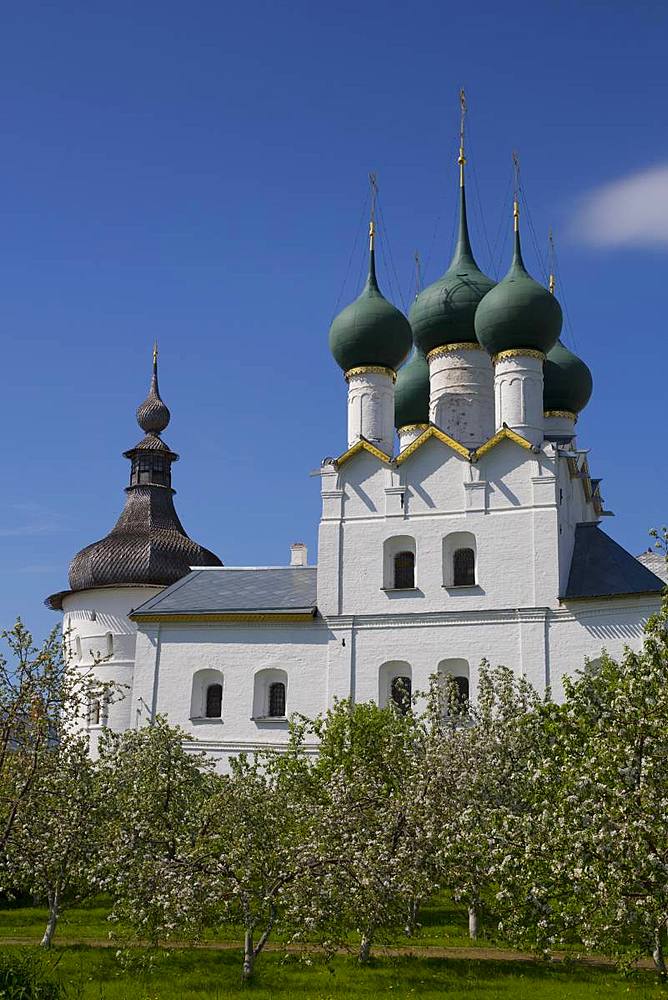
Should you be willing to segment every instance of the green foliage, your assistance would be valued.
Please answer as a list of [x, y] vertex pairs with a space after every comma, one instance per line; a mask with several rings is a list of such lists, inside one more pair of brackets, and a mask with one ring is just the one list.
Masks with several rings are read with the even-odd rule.
[[0, 953], [0, 999], [5, 1000], [65, 1000], [67, 993], [66, 987], [56, 976], [47, 964], [32, 952], [18, 952]]

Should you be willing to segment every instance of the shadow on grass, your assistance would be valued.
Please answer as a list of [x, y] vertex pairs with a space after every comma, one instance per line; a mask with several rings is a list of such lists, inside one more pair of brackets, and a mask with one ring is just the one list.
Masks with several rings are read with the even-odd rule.
[[338, 957], [329, 963], [310, 957], [309, 962], [271, 952], [259, 957], [255, 982], [248, 988], [241, 985], [241, 951], [216, 952], [200, 950], [159, 951], [152, 956], [153, 969], [142, 968], [138, 953], [126, 970], [120, 965], [113, 950], [68, 946], [55, 949], [52, 958], [56, 974], [78, 1000], [221, 1000], [251, 995], [255, 1000], [291, 1000], [296, 997], [312, 1000], [365, 1000], [384, 995], [395, 998], [497, 998], [543, 1000], [586, 1000], [603, 996], [607, 998], [654, 998], [667, 995], [652, 975], [644, 972], [625, 979], [608, 969], [557, 966], [546, 963], [511, 962], [402, 957], [373, 958], [369, 966], [361, 969], [353, 958]]

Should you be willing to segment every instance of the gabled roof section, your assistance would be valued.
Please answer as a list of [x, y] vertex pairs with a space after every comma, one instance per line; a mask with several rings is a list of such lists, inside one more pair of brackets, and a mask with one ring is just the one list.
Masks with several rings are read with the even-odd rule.
[[257, 622], [286, 621], [307, 621], [315, 617], [317, 568], [313, 567], [289, 567], [243, 568], [229, 567], [194, 569], [184, 578], [161, 592], [134, 611], [130, 617], [137, 621], [253, 621]]
[[511, 441], [529, 451], [533, 450], [533, 444], [507, 426], [504, 426], [490, 438], [473, 453], [473, 459], [477, 460], [482, 457], [503, 441], [507, 440]]
[[429, 439], [434, 438], [450, 448], [461, 456], [469, 460], [471, 455], [470, 451], [434, 425], [430, 425], [421, 435], [401, 452], [396, 459], [396, 464], [400, 465], [426, 443]]
[[660, 594], [664, 587], [663, 581], [599, 528], [594, 522], [576, 525], [575, 541], [567, 587], [562, 600], [602, 597], [627, 596], [635, 594]]
[[340, 467], [364, 450], [381, 461], [387, 463], [391, 462], [391, 456], [386, 454], [366, 440], [362, 438], [349, 448], [340, 456], [335, 461], [336, 466]]

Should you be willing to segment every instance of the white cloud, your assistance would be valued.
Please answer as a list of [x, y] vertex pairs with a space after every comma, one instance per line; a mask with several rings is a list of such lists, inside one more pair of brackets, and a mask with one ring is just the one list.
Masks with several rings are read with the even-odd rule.
[[572, 221], [572, 233], [579, 241], [602, 247], [629, 246], [668, 246], [668, 163], [642, 170], [593, 190], [584, 196]]

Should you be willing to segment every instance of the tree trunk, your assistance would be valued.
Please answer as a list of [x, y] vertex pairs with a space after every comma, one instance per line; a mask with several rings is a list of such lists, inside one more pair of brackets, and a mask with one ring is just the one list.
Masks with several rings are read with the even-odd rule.
[[254, 961], [255, 957], [253, 945], [253, 931], [247, 928], [245, 932], [244, 949], [244, 954], [242, 978], [243, 982], [248, 982], [252, 977], [254, 969]]
[[662, 979], [666, 979], [667, 973], [664, 952], [664, 936], [665, 928], [661, 926], [655, 930], [654, 939], [654, 946], [652, 955], [656, 969]]
[[419, 912], [420, 900], [416, 898], [410, 901], [408, 905], [408, 914], [407, 923], [405, 927], [405, 932], [406, 936], [412, 936], [415, 931]]
[[358, 961], [361, 964], [365, 964], [369, 961], [372, 942], [372, 937], [370, 933], [365, 933], [362, 937], [359, 950]]
[[479, 914], [479, 908], [475, 905], [470, 905], [468, 908], [468, 922], [469, 938], [472, 940], [476, 940], [478, 936]]
[[59, 894], [57, 890], [49, 893], [48, 897], [49, 915], [47, 925], [42, 939], [40, 943], [41, 947], [46, 949], [50, 948], [57, 924], [59, 904]]

